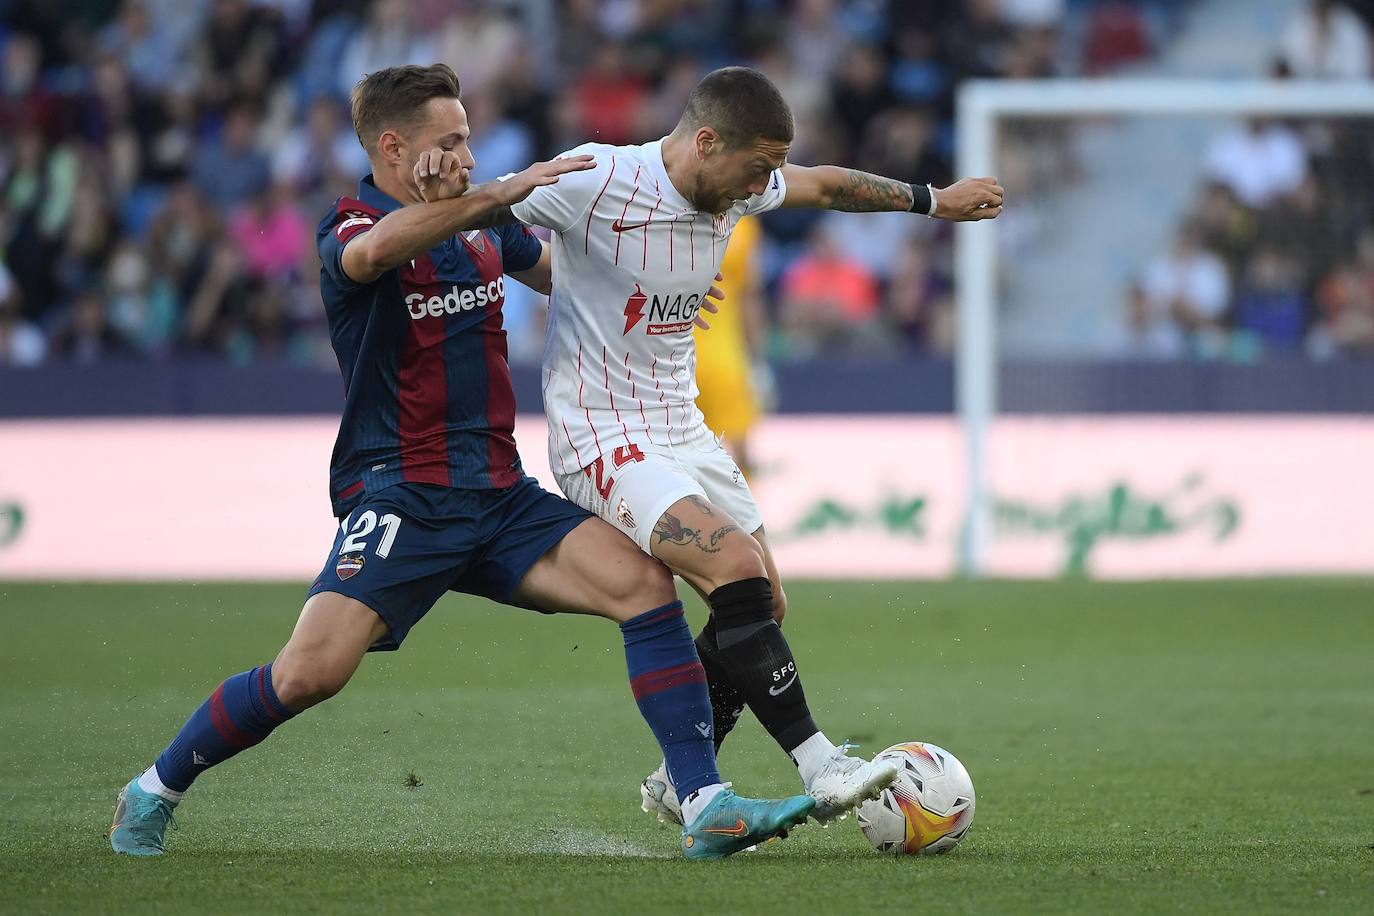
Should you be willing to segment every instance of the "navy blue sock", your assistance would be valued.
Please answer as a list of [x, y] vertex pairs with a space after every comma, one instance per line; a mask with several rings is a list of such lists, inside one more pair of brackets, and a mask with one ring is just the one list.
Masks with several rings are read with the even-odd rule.
[[156, 760], [157, 776], [168, 789], [184, 792], [201, 772], [262, 741], [276, 727], [295, 715], [281, 703], [272, 686], [271, 668], [270, 664], [228, 677], [191, 716], [169, 745]]
[[658, 740], [678, 797], [683, 799], [703, 787], [721, 782], [716, 766], [712, 732], [712, 711], [704, 672], [685, 619], [682, 602], [678, 601], [649, 611], [621, 624], [629, 677], [638, 708]]

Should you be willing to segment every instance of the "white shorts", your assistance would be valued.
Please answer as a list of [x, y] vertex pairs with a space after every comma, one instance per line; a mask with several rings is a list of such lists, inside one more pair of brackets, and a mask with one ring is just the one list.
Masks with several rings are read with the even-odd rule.
[[683, 443], [671, 446], [642, 445], [616, 448], [579, 472], [556, 475], [558, 484], [569, 500], [596, 514], [633, 539], [647, 553], [651, 553], [651, 536], [658, 519], [677, 501], [692, 494], [703, 498], [730, 515], [743, 531], [753, 534], [762, 526], [762, 517], [744, 475], [713, 433], [703, 424]]

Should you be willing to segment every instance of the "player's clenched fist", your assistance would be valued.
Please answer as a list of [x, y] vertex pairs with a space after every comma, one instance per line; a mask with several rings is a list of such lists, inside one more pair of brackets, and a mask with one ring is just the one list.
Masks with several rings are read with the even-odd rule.
[[413, 169], [413, 177], [423, 200], [428, 202], [462, 196], [469, 188], [469, 169], [461, 165], [458, 155], [455, 151], [434, 148], [422, 152]]
[[965, 178], [946, 188], [936, 189], [936, 209], [934, 217], [953, 221], [972, 221], [996, 218], [1001, 213], [1004, 200], [1004, 188], [992, 177], [979, 178]]
[[509, 206], [525, 199], [538, 187], [556, 184], [560, 175], [571, 172], [587, 170], [595, 167], [594, 157], [590, 155], [578, 155], [534, 164], [502, 181], [492, 182], [483, 186], [497, 197], [501, 204]]

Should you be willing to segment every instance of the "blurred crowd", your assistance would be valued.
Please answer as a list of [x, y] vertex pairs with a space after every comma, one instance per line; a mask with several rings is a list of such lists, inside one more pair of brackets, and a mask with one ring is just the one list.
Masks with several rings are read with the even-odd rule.
[[[704, 71], [726, 63], [749, 62], [773, 76], [794, 108], [798, 127], [792, 160], [848, 164], [902, 179], [940, 184], [951, 179], [954, 90], [967, 77], [1104, 74], [1152, 55], [1183, 0], [474, 0], [0, 0], [0, 363], [199, 356], [245, 363], [271, 359], [332, 366], [317, 286], [315, 223], [337, 195], [351, 193], [368, 166], [348, 120], [347, 93], [363, 73], [398, 63], [450, 62], [461, 76], [482, 181], [590, 139], [631, 143], [671, 130], [689, 90]], [[943, 225], [904, 214], [863, 216], [785, 211], [764, 216], [760, 254], [771, 326], [769, 355], [788, 360], [821, 352], [948, 351], [951, 335], [949, 233]], [[516, 291], [506, 306], [513, 359], [538, 360], [544, 315], [538, 297]]]
[[[1267, 353], [1304, 353], [1318, 359], [1341, 355], [1374, 355], [1374, 152], [1374, 118], [1315, 119], [1254, 118], [1216, 136], [1204, 152], [1205, 185], [1168, 250], [1146, 265], [1127, 306], [1131, 354], [1151, 358], [1194, 357], [1251, 360]], [[1299, 10], [1284, 29], [1272, 72], [1275, 77], [1362, 82], [1374, 94], [1374, 2], [1345, 3], [1313, 0]]]

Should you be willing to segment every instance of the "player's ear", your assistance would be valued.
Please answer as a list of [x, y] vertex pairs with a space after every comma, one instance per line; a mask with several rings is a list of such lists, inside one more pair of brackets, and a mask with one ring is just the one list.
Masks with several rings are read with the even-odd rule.
[[385, 130], [380, 136], [378, 142], [378, 152], [380, 160], [387, 165], [396, 166], [401, 162], [403, 141], [397, 132], [390, 130]]
[[723, 140], [713, 127], [703, 126], [697, 129], [695, 136], [696, 148], [698, 159], [704, 159], [715, 153], [722, 151], [724, 147]]

